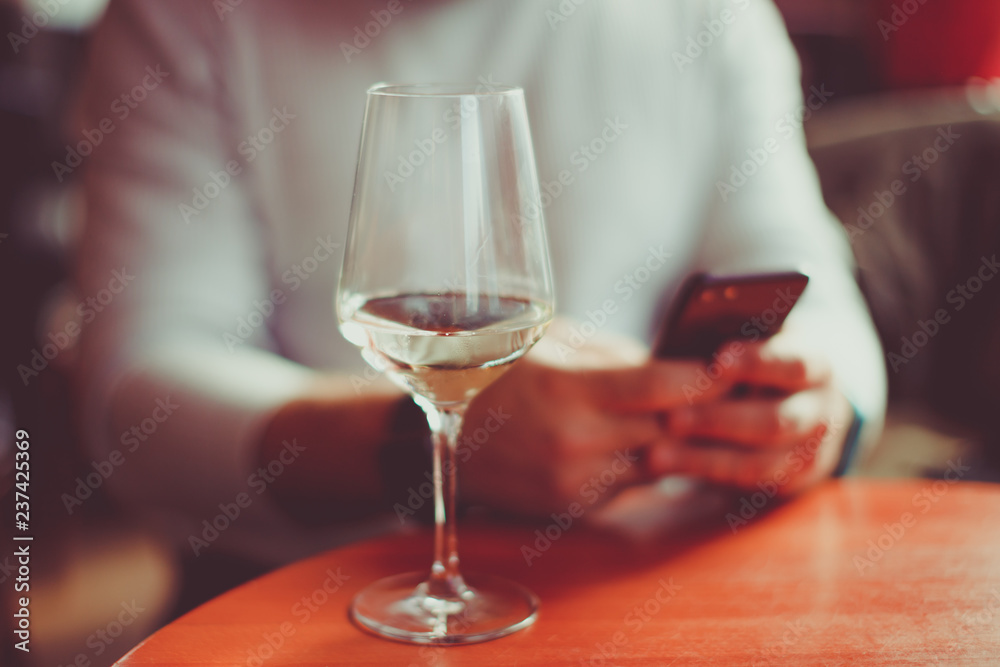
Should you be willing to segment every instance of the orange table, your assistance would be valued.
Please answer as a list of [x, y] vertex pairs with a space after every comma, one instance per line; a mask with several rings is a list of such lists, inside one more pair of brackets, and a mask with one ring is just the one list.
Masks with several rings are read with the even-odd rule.
[[[432, 544], [427, 532], [381, 538], [325, 553], [279, 570], [222, 595], [157, 632], [117, 663], [127, 667], [146, 665], [415, 665], [656, 665], [1000, 665], [1000, 486], [918, 480], [887, 482], [849, 481], [831, 482], [801, 498], [754, 517], [733, 532], [717, 511], [708, 529], [684, 528], [639, 541], [581, 525], [464, 524], [459, 533], [464, 568], [504, 575], [531, 587], [542, 599], [541, 617], [533, 627], [505, 638], [476, 645], [444, 648], [399, 644], [366, 635], [349, 622], [345, 609], [356, 590], [382, 576], [427, 567]], [[547, 529], [552, 539], [547, 547], [535, 531]]]

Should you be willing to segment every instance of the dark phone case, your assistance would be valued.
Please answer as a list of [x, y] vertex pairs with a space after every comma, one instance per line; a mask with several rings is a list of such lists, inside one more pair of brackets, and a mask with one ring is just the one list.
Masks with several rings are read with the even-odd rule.
[[776, 333], [808, 284], [809, 276], [794, 271], [790, 272], [732, 276], [712, 276], [705, 274], [695, 274], [686, 281], [666, 318], [654, 348], [654, 356], [658, 358], [675, 357], [709, 358], [725, 342], [736, 339], [762, 339]]

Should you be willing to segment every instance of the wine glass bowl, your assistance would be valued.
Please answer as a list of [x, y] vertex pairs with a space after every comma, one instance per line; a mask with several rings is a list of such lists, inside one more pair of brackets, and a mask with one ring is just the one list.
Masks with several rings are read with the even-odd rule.
[[357, 339], [362, 331], [366, 338], [363, 353], [370, 362], [389, 371], [389, 376], [405, 390], [438, 406], [453, 406], [465, 404], [501, 374], [540, 338], [551, 315], [551, 309], [546, 304], [513, 297], [484, 298], [479, 294], [449, 292], [441, 294], [407, 294], [369, 299], [354, 312], [345, 329], [361, 329], [352, 334]]
[[519, 585], [486, 575], [465, 578], [460, 574], [454, 521], [455, 447], [468, 402], [504, 372], [540, 338], [553, 314], [554, 300], [549, 257], [523, 91], [513, 86], [476, 87], [459, 84], [381, 85], [368, 91], [344, 263], [335, 301], [342, 334], [361, 349], [363, 357], [410, 395], [426, 413], [433, 437], [433, 475], [435, 491], [435, 554], [430, 573], [396, 575], [370, 585], [352, 601], [351, 616], [362, 628], [381, 636], [414, 643], [461, 644], [496, 638], [531, 624], [537, 615], [538, 599]]

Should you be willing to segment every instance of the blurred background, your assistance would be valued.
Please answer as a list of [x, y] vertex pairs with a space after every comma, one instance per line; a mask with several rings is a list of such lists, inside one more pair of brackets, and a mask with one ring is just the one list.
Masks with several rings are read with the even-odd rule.
[[[922, 351], [904, 363], [889, 357], [890, 417], [883, 440], [853, 474], [876, 476], [937, 476], [957, 457], [974, 469], [964, 478], [1000, 482], [1000, 280], [971, 292], [963, 311], [936, 334], [919, 338], [950, 291], [965, 285], [1000, 244], [1000, 2], [995, 0], [778, 0], [802, 62], [802, 84], [806, 97], [821, 92], [830, 100], [800, 114], [828, 204], [846, 226], [858, 262], [860, 279], [887, 352], [903, 352], [908, 341]], [[13, 525], [14, 431], [30, 431], [33, 552], [31, 580], [32, 653], [16, 656], [6, 640], [0, 650], [0, 665], [109, 665], [155, 628], [254, 573], [231, 567], [229, 579], [198, 582], [181, 556], [129, 521], [97, 490], [85, 506], [70, 514], [60, 496], [93, 467], [75, 444], [66, 370], [74, 357], [71, 344], [59, 352], [37, 376], [24, 376], [17, 366], [32, 364], [32, 351], [53, 340], [51, 322], [65, 321], [66, 285], [81, 199], [73, 173], [57, 179], [50, 164], [65, 157], [67, 140], [62, 131], [87, 50], [88, 34], [104, 9], [105, 0], [0, 0], [0, 207], [0, 487], [4, 530]], [[926, 159], [921, 175], [893, 207], [877, 205], [905, 163], [920, 155]], [[8, 605], [16, 572], [10, 539], [0, 547], [0, 585]], [[962, 138], [944, 151], [926, 152], [948, 126]]]

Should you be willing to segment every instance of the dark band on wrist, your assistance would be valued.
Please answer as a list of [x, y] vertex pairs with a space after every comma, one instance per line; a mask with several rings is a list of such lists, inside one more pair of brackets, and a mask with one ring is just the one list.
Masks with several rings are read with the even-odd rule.
[[387, 438], [378, 453], [378, 464], [383, 483], [385, 501], [389, 507], [404, 523], [410, 519], [425, 523], [433, 523], [434, 512], [432, 463], [430, 433], [425, 414], [409, 396], [401, 399], [390, 422]]
[[863, 424], [863, 419], [860, 413], [855, 406], [851, 404], [854, 416], [853, 421], [845, 438], [840, 458], [836, 467], [833, 472], [833, 477], [838, 477], [843, 476], [853, 463], [859, 448], [860, 435]]

